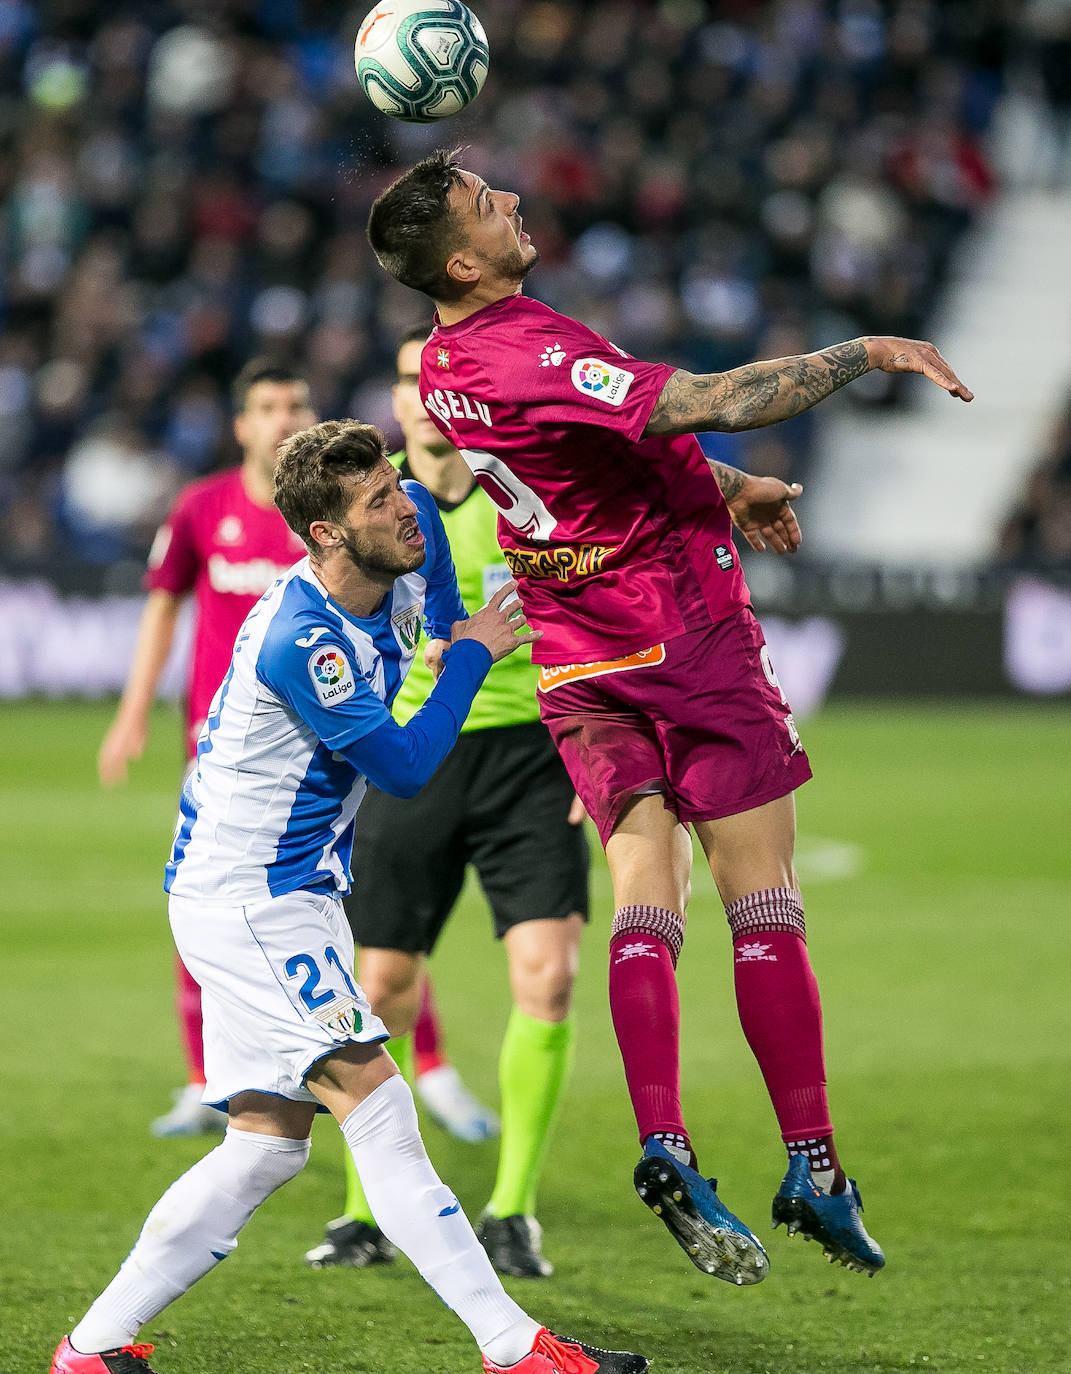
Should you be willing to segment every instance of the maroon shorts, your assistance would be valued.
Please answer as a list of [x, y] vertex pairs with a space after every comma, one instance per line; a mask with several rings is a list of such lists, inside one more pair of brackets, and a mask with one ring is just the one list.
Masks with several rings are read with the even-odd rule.
[[770, 661], [760, 625], [746, 608], [717, 624], [679, 636], [627, 658], [597, 665], [551, 666], [542, 668], [539, 694], [540, 710], [575, 787], [605, 845], [628, 801], [638, 794], [661, 792], [666, 806], [682, 823], [715, 819], [747, 811], [793, 791], [811, 776], [811, 768]]

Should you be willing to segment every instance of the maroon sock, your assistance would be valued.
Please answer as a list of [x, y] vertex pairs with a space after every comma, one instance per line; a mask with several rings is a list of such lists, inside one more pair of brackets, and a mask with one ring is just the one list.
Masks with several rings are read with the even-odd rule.
[[420, 1004], [413, 1028], [414, 1069], [417, 1076], [441, 1066], [446, 1062], [444, 1041], [440, 1022], [429, 976], [425, 974], [422, 980]]
[[733, 935], [735, 988], [741, 1024], [764, 1078], [785, 1142], [827, 1139], [833, 1131], [827, 1102], [820, 997], [806, 947], [803, 908], [798, 891], [776, 887], [752, 893], [733, 901], [726, 912]]
[[201, 989], [176, 953], [175, 958], [176, 992], [176, 1007], [188, 1078], [189, 1083], [201, 1083], [205, 1082], [201, 998]]
[[655, 1132], [670, 1132], [688, 1139], [681, 1112], [679, 1056], [679, 1002], [675, 970], [683, 939], [683, 920], [678, 913], [665, 908], [638, 905], [620, 908], [614, 915], [609, 954], [609, 994], [610, 1008], [641, 1143]]

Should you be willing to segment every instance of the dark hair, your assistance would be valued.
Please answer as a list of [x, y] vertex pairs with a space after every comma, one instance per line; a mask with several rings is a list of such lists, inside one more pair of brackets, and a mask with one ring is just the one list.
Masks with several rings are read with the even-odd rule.
[[249, 392], [251, 388], [261, 382], [278, 383], [307, 383], [306, 377], [293, 364], [266, 357], [252, 358], [245, 364], [235, 378], [231, 387], [231, 398], [235, 412], [240, 413], [245, 410]]
[[368, 240], [381, 266], [397, 280], [438, 300], [449, 300], [460, 293], [445, 271], [447, 259], [461, 241], [461, 224], [449, 206], [448, 197], [452, 186], [462, 185], [458, 160], [460, 149], [449, 152], [440, 149], [417, 163], [382, 192], [373, 203], [367, 223]]
[[398, 341], [395, 351], [395, 365], [396, 375], [400, 375], [400, 370], [397, 365], [397, 360], [401, 350], [409, 344], [418, 343], [422, 345], [427, 341], [432, 329], [431, 324], [415, 326], [407, 331]]
[[317, 546], [309, 533], [310, 524], [319, 520], [341, 523], [353, 498], [352, 481], [370, 472], [386, 455], [384, 436], [377, 427], [352, 420], [322, 422], [294, 435], [280, 446], [274, 479], [274, 500], [287, 523], [312, 550]]
[[400, 350], [403, 346], [415, 342], [425, 343], [432, 332], [433, 324], [429, 322], [423, 324], [416, 325], [409, 329], [398, 341], [396, 351]]

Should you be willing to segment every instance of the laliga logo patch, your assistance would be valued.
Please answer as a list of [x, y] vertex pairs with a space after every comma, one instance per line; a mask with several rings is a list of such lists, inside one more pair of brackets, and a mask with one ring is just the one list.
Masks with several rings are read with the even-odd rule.
[[309, 660], [309, 672], [318, 698], [324, 706], [331, 707], [352, 694], [355, 689], [355, 680], [347, 659], [338, 649], [328, 648], [319, 653], [314, 653]]
[[595, 358], [584, 358], [576, 361], [571, 370], [571, 380], [577, 390], [612, 406], [620, 406], [624, 400], [634, 379], [634, 374], [620, 368], [610, 366]]

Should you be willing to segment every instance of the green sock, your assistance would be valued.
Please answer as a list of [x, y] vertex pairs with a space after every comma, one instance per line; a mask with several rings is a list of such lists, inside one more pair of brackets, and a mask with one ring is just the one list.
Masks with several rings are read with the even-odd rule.
[[[346, 1180], [346, 1198], [344, 1214], [351, 1219], [364, 1221], [369, 1224], [375, 1224], [350, 1150], [344, 1146], [344, 1165]], [[412, 1034], [394, 1036], [385, 1042], [385, 1047], [398, 1066], [410, 1087], [414, 1079]]]
[[550, 1023], [531, 1017], [514, 1007], [504, 1036], [499, 1061], [502, 1130], [498, 1169], [494, 1191], [486, 1209], [491, 1215], [500, 1218], [518, 1214], [534, 1215], [536, 1194], [553, 1123], [572, 1068], [575, 1029], [571, 1017], [560, 1023]]

